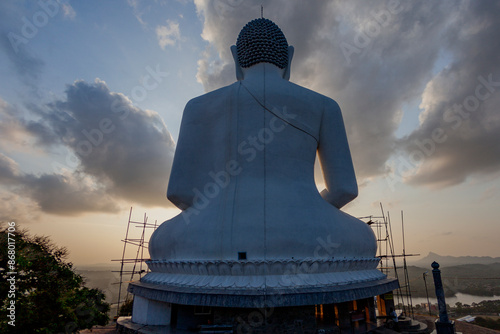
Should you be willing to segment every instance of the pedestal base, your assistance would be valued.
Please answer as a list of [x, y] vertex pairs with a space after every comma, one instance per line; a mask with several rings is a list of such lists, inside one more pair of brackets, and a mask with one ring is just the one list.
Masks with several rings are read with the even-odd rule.
[[134, 296], [132, 321], [138, 324], [158, 326], [165, 325], [169, 325], [171, 320], [171, 304], [154, 300], [148, 299], [138, 296]]
[[[319, 332], [346, 333], [354, 329], [358, 332], [367, 332], [372, 329], [376, 328], [376, 322], [374, 298], [365, 298], [365, 299], [335, 304], [297, 306], [289, 307], [246, 308], [226, 307], [206, 307], [186, 305], [171, 304], [170, 324], [162, 326], [146, 325], [137, 324], [129, 318], [122, 318], [118, 319], [117, 325], [123, 333], [141, 333], [145, 334], [158, 333], [166, 334], [171, 333], [201, 332], [208, 333], [250, 333], [259, 334], [270, 333], [293, 334], [297, 333], [314, 334]], [[142, 304], [141, 300], [137, 305]]]
[[435, 323], [436, 333], [439, 334], [455, 334], [455, 325], [454, 321], [447, 323], [440, 322], [438, 318]]
[[[293, 333], [302, 326], [313, 334], [323, 320], [335, 321], [340, 328], [350, 328], [353, 322], [367, 324], [375, 319], [374, 296], [382, 295], [399, 287], [398, 280], [388, 278], [377, 269], [379, 259], [375, 258], [338, 259], [322, 259], [251, 261], [149, 261], [148, 265], [151, 271], [138, 282], [130, 283], [128, 289], [135, 297], [132, 321], [146, 325], [169, 324], [174, 328], [185, 330], [193, 330], [203, 325], [242, 326], [242, 321], [254, 331], [260, 329], [263, 333], [271, 329], [281, 333]], [[286, 324], [286, 331], [279, 324]]]
[[398, 288], [398, 280], [386, 278], [372, 282], [368, 282], [330, 286], [315, 287], [296, 289], [275, 289], [271, 288], [250, 290], [224, 289], [209, 288], [205, 289], [190, 287], [183, 287], [168, 285], [160, 285], [138, 282], [131, 282], [128, 289], [133, 295], [148, 299], [168, 303], [188, 305], [223, 307], [242, 307], [247, 308], [280, 307], [310, 305], [338, 303], [366, 298], [380, 295]]
[[129, 291], [135, 295], [148, 299], [171, 303], [189, 305], [254, 308], [259, 307], [280, 307], [337, 303], [376, 296], [398, 288], [397, 279], [389, 279], [377, 269], [379, 258], [359, 258], [355, 259], [328, 260], [324, 259], [249, 261], [147, 261], [151, 271], [138, 282], [134, 282], [129, 285]]

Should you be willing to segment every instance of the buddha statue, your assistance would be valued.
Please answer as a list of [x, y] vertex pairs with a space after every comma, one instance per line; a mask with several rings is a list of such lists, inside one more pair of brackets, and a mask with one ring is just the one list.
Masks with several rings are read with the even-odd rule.
[[[329, 317], [343, 319], [350, 323], [352, 318], [347, 302], [369, 311], [370, 318], [375, 319], [374, 297], [388, 293], [398, 287], [398, 280], [389, 278], [377, 269], [380, 259], [376, 257], [376, 237], [367, 224], [343, 212], [341, 208], [357, 196], [357, 185], [340, 108], [335, 100], [289, 82], [291, 63], [294, 51], [279, 28], [271, 20], [260, 18], [250, 22], [243, 28], [231, 49], [235, 63], [237, 82], [188, 101], [184, 111], [167, 192], [167, 198], [181, 210], [180, 214], [166, 221], [155, 230], [149, 242], [150, 259], [147, 263], [150, 271], [138, 281], [130, 283], [128, 289], [134, 296], [132, 322], [147, 325], [169, 325], [178, 328], [195, 328], [206, 323], [241, 325], [241, 319], [250, 319], [254, 308], [272, 308], [270, 324], [280, 324], [305, 318], [314, 327], [316, 305], [324, 305]], [[317, 153], [321, 164], [326, 189], [319, 193], [313, 176]]]
[[[236, 67], [237, 82], [188, 101], [184, 111], [167, 193], [168, 199], [182, 210], [180, 214], [159, 226], [151, 238], [149, 249], [152, 260], [188, 261], [193, 260], [238, 260], [259, 261], [289, 259], [301, 260], [314, 258], [331, 259], [374, 258], [376, 251], [376, 241], [371, 228], [361, 221], [339, 210], [357, 196], [357, 184], [340, 108], [334, 100], [293, 83], [289, 81], [293, 49], [278, 26], [268, 19], [262, 18], [249, 22], [240, 32], [236, 45], [231, 47]], [[314, 167], [317, 152], [327, 188], [319, 193], [314, 178]], [[324, 249], [325, 239], [329, 246]]]

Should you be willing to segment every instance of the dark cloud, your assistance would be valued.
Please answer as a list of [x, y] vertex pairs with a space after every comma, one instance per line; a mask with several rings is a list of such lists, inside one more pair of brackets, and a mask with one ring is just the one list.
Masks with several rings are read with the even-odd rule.
[[[26, 206], [26, 201], [30, 203], [33, 208], [33, 202], [37, 208], [45, 212], [58, 214], [73, 215], [83, 212], [90, 211], [113, 212], [117, 211], [118, 207], [114, 200], [100, 187], [93, 184], [92, 179], [82, 173], [50, 174], [34, 175], [21, 172], [16, 162], [10, 158], [0, 153], [0, 184], [4, 187], [11, 189], [11, 194], [5, 196], [5, 200], [9, 201], [13, 198], [16, 198], [23, 208]], [[11, 215], [19, 215], [21, 210], [21, 206], [16, 209], [4, 203], [0, 206], [5, 210], [8, 206]], [[19, 196], [25, 197], [25, 200], [19, 200]], [[0, 219], [8, 219], [6, 217]]]
[[17, 163], [12, 159], [0, 153], [0, 184], [12, 185], [17, 183], [20, 175]]
[[500, 30], [500, 4], [496, 2], [466, 2], [461, 4], [459, 11], [455, 12], [453, 20], [453, 28], [448, 31], [445, 37], [446, 46], [453, 58], [452, 63], [436, 75], [427, 85], [422, 95], [422, 105], [421, 126], [399, 143], [417, 169], [414, 174], [408, 175], [407, 179], [411, 184], [438, 187], [454, 185], [464, 182], [469, 176], [495, 174], [500, 170], [500, 64], [498, 60], [500, 45], [497, 35]]
[[13, 160], [6, 157], [0, 158], [0, 183], [14, 187], [16, 191], [27, 195], [38, 204], [41, 210], [52, 213], [69, 215], [92, 211], [110, 212], [118, 210], [118, 201], [125, 200], [148, 206], [164, 206], [169, 205], [165, 195], [175, 145], [171, 136], [157, 113], [135, 107], [129, 99], [122, 94], [111, 92], [103, 81], [97, 79], [94, 84], [78, 81], [66, 88], [66, 99], [57, 100], [47, 105], [40, 107], [31, 106], [33, 113], [40, 116], [40, 120], [27, 122], [23, 120], [15, 121], [18, 127], [36, 139], [38, 144], [50, 149], [64, 144], [78, 159], [76, 166], [66, 166], [59, 164], [59, 173], [36, 175], [21, 173]]
[[116, 196], [148, 205], [166, 205], [165, 192], [175, 145], [171, 136], [163, 122], [156, 112], [140, 109], [134, 106], [130, 100], [122, 94], [110, 92], [104, 82], [97, 80], [93, 85], [79, 80], [66, 89], [67, 99], [63, 101], [57, 101], [47, 106], [48, 110], [44, 112], [44, 120], [65, 145], [75, 152], [81, 162], [81, 171], [96, 178], [106, 186], [107, 192]]
[[[203, 56], [199, 61], [198, 80], [203, 84], [206, 91], [210, 91], [236, 81], [234, 65], [229, 47], [235, 44], [239, 32], [247, 22], [260, 16], [260, 2], [254, 1], [228, 0], [215, 0], [213, 1], [196, 1], [198, 11], [203, 14], [204, 24], [202, 37], [210, 43]], [[274, 20], [284, 32], [290, 44], [300, 42], [315, 44], [311, 38], [322, 24], [327, 21], [332, 18], [323, 14], [331, 5], [327, 2], [319, 1], [312, 4], [307, 2], [296, 2], [291, 5], [283, 1], [266, 1], [265, 6], [265, 17]], [[295, 59], [302, 59], [302, 54], [313, 48], [305, 47], [298, 47], [296, 51]], [[311, 20], [312, 16], [316, 19]]]
[[[441, 19], [428, 24], [429, 17], [445, 16], [445, 9], [438, 4], [397, 3], [390, 7], [386, 1], [337, 3], [320, 1], [295, 3], [291, 6], [282, 1], [267, 1], [265, 7], [270, 19], [274, 20], [284, 32], [290, 44], [294, 45], [296, 51], [292, 65], [292, 81], [330, 96], [338, 101], [343, 111], [357, 174], [362, 178], [385, 173], [385, 163], [394, 150], [394, 134], [399, 124], [403, 102], [416, 97], [430, 75], [434, 61], [439, 52], [439, 31], [447, 23]], [[205, 18], [203, 37], [210, 41], [214, 50], [209, 49], [200, 61], [198, 79], [204, 84], [206, 91], [234, 81], [234, 65], [227, 46], [235, 43], [237, 34], [244, 24], [255, 17], [256, 2], [244, 2], [225, 15], [219, 14], [215, 9], [214, 2], [206, 1], [198, 5]]]
[[79, 172], [66, 175], [60, 174], [43, 174], [39, 176], [27, 175], [22, 181], [22, 192], [29, 195], [32, 200], [36, 202], [41, 210], [47, 213], [62, 215], [75, 215], [87, 212], [117, 212], [119, 209], [115, 199], [106, 192], [106, 188], [95, 184], [92, 178]]
[[[26, 108], [32, 112], [29, 117], [22, 117], [24, 109], [10, 105], [0, 99], [0, 146], [5, 151], [12, 151], [13, 145], [25, 151], [33, 148], [44, 153], [56, 154], [63, 145], [69, 150], [68, 157], [62, 159], [65, 163], [53, 162], [55, 173], [34, 174], [23, 173], [15, 161], [5, 156], [0, 156], [0, 184], [6, 193], [5, 198], [22, 197], [28, 199], [23, 206], [37, 207], [42, 211], [57, 214], [71, 215], [94, 211], [103, 212], [115, 212], [121, 200], [149, 206], [161, 206], [170, 205], [165, 195], [174, 148], [174, 143], [162, 120], [156, 112], [138, 109], [122, 94], [111, 92], [104, 82], [97, 80], [93, 84], [79, 81], [67, 86], [65, 98], [42, 106], [35, 102], [26, 102]], [[53, 11], [49, 19], [58, 14], [67, 15], [68, 4], [56, 2], [59, 7], [46, 9], [38, 3], [21, 5], [3, 1], [0, 5], [0, 48], [20, 81], [30, 88], [36, 99], [44, 64], [31, 50], [30, 44], [43, 27], [29, 26], [34, 12]], [[2, 205], [9, 212], [15, 212], [14, 207]]]
[[8, 150], [12, 148], [12, 145], [16, 145], [20, 147], [26, 147], [32, 145], [31, 141], [35, 141], [37, 144], [48, 145], [59, 143], [58, 139], [52, 131], [45, 125], [42, 120], [37, 121], [27, 120], [21, 117], [23, 111], [16, 107], [10, 105], [0, 98], [0, 147]]
[[[424, 111], [426, 119], [412, 135], [401, 141], [397, 140], [395, 134], [401, 122], [404, 106], [423, 100], [450, 106], [456, 101], [461, 101], [476, 88], [478, 76], [493, 73], [495, 80], [500, 80], [494, 69], [498, 67], [498, 19], [498, 2], [442, 1], [438, 2], [372, 1], [327, 2], [323, 1], [293, 2], [272, 0], [265, 3], [265, 16], [277, 23], [284, 32], [290, 44], [296, 46], [290, 80], [336, 99], [342, 108], [356, 171], [360, 180], [389, 174], [388, 160], [396, 153], [402, 154], [408, 161], [412, 142], [416, 138], [428, 138], [434, 128], [442, 125], [442, 112], [433, 107]], [[236, 41], [237, 34], [247, 22], [259, 16], [260, 1], [241, 1], [208, 0], [195, 2], [204, 20], [203, 37], [211, 43], [199, 62], [198, 79], [208, 91], [235, 81], [234, 66], [228, 47]], [[488, 131], [481, 130], [473, 137], [462, 138], [466, 143], [458, 150], [460, 141], [449, 138], [449, 149], [441, 149], [424, 163], [413, 178], [401, 178], [417, 184], [432, 184], [449, 185], [461, 182], [471, 173], [495, 170], [499, 150], [491, 142], [499, 143], [494, 124], [497, 120], [493, 113], [477, 111], [476, 128], [487, 125]], [[440, 58], [448, 54], [455, 59], [452, 67], [435, 76], [435, 67]], [[492, 97], [481, 109], [488, 103], [494, 108], [496, 98]]]

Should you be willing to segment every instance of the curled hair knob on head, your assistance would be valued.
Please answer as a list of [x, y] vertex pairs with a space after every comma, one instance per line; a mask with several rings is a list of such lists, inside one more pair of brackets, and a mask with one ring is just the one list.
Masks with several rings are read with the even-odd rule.
[[268, 19], [262, 18], [252, 20], [246, 24], [240, 32], [236, 44], [238, 61], [241, 67], [246, 68], [259, 63], [264, 62], [273, 64], [282, 69], [286, 67], [288, 62], [288, 43], [282, 31], [275, 23]]

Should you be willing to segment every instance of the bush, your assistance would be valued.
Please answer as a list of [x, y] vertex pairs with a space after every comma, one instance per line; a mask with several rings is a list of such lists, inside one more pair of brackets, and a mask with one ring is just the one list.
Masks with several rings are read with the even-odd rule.
[[[100, 290], [87, 288], [84, 283], [83, 277], [75, 272], [72, 263], [64, 261], [68, 253], [67, 249], [53, 244], [48, 237], [30, 236], [25, 230], [8, 233], [7, 227], [3, 225], [0, 229], [0, 301], [0, 333], [74, 333], [84, 329], [89, 329], [96, 325], [104, 325], [108, 323], [109, 304], [105, 302], [105, 296]], [[15, 246], [15, 269], [11, 268], [9, 262], [8, 244], [14, 242]], [[7, 317], [9, 313], [8, 307], [11, 300], [15, 300], [15, 327], [7, 323], [12, 320]], [[6, 279], [15, 277], [15, 291], [10, 290], [11, 284]], [[14, 276], [8, 272], [17, 272]]]

